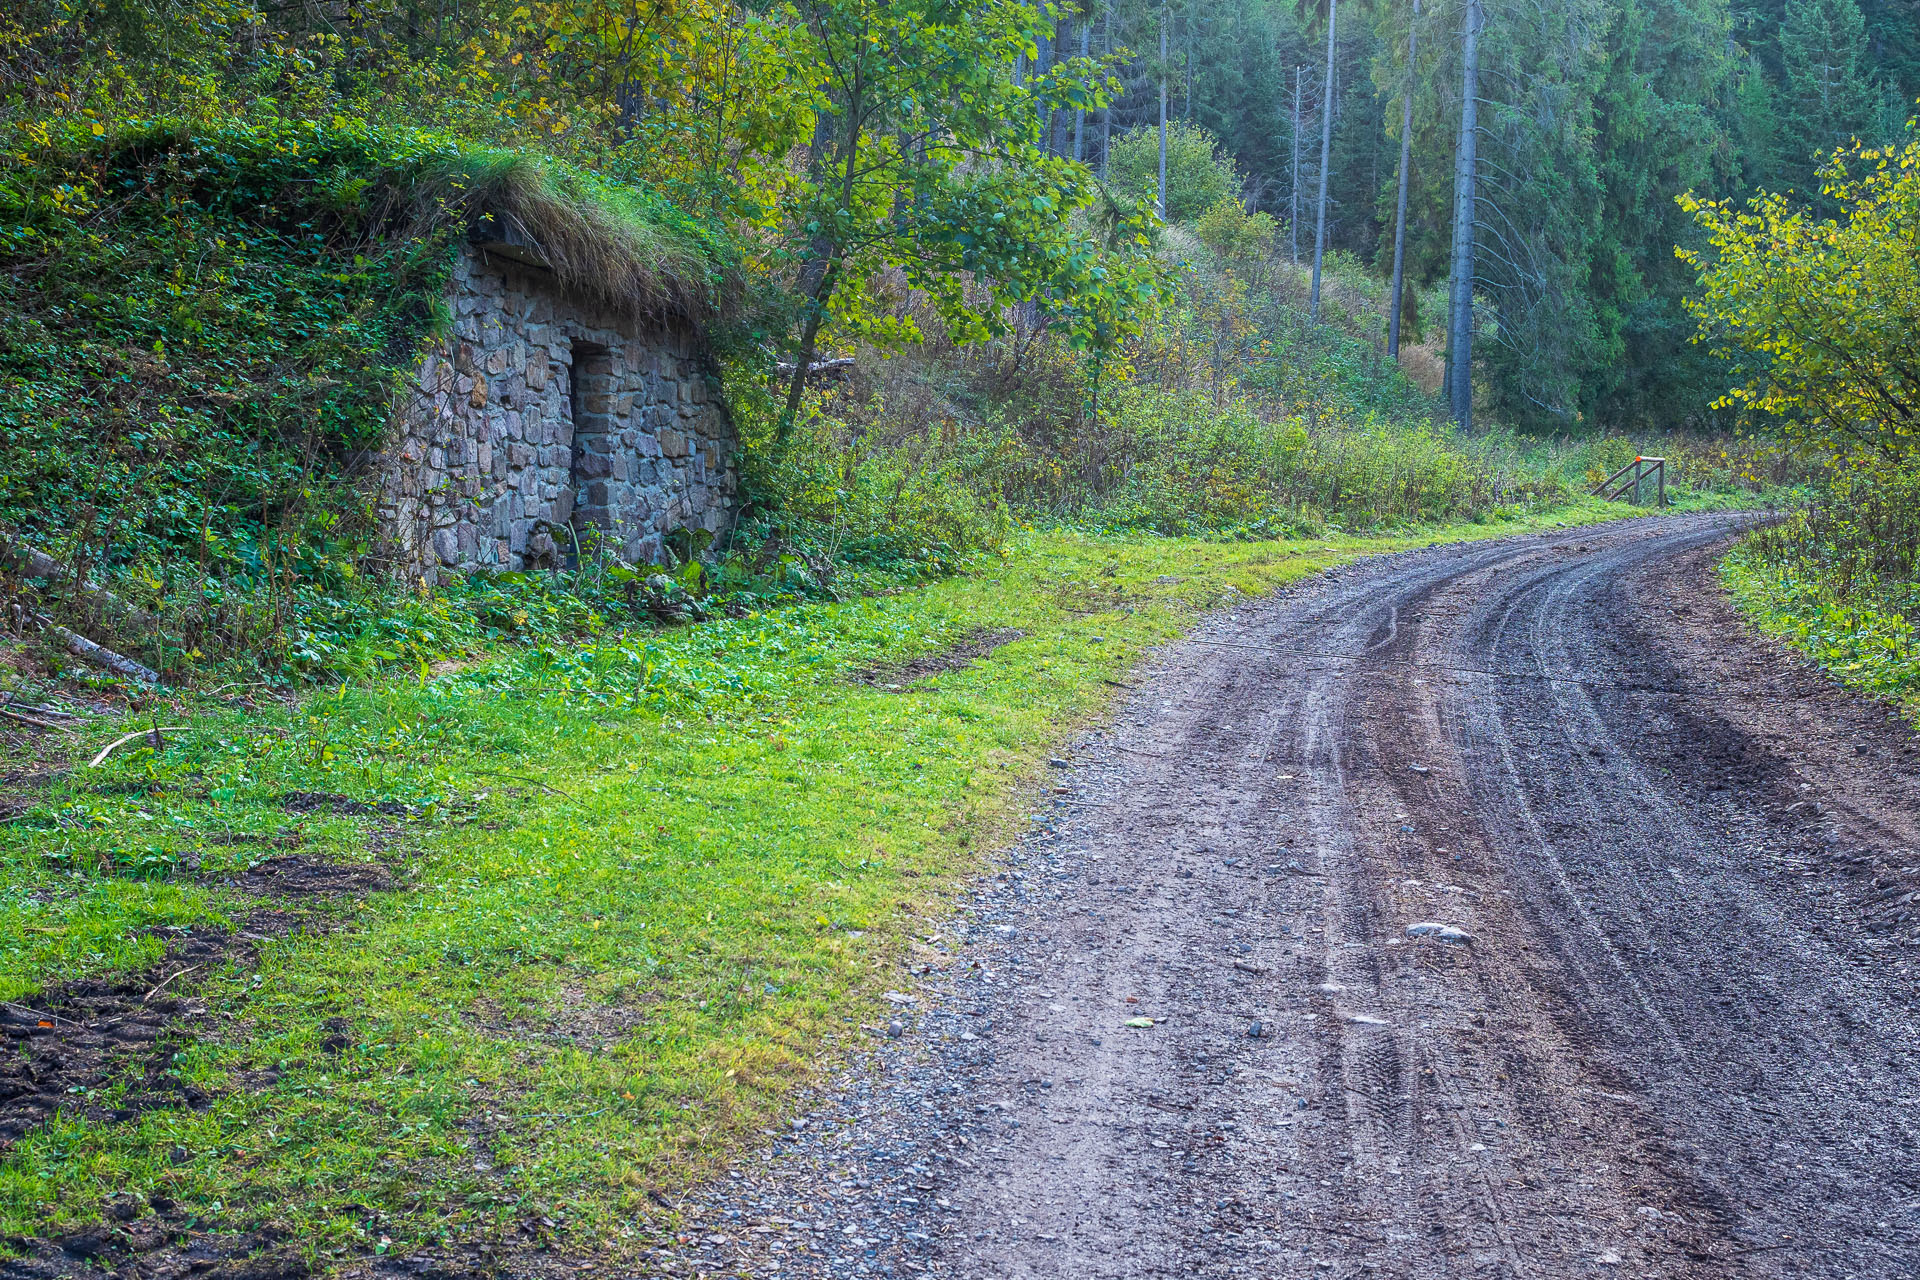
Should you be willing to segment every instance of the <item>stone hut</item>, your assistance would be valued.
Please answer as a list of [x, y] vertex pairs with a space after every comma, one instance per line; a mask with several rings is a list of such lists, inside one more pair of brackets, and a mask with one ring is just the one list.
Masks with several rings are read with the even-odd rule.
[[378, 473], [377, 514], [396, 572], [433, 582], [446, 570], [521, 570], [561, 566], [604, 554], [633, 565], [665, 562], [667, 536], [681, 529], [722, 535], [730, 528], [737, 489], [735, 442], [729, 418], [708, 375], [700, 329], [694, 321], [656, 313], [638, 317], [565, 286], [527, 236], [503, 234], [462, 244], [447, 295], [454, 321], [447, 337], [431, 344], [398, 409]]

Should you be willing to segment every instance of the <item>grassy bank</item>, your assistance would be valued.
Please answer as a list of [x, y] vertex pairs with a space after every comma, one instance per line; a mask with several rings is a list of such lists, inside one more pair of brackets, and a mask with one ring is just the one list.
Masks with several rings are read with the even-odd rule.
[[1920, 509], [1910, 480], [1881, 486], [1856, 482], [1744, 540], [1721, 565], [1722, 577], [1742, 611], [1764, 632], [1790, 644], [1847, 686], [1912, 707], [1920, 694], [1920, 646], [1912, 619], [1920, 613], [1920, 587], [1916, 587], [1916, 550], [1920, 548]]
[[[33, 1009], [56, 979], [139, 974], [132, 991], [164, 983], [174, 1028], [154, 1071], [133, 1061], [17, 1142], [0, 1174], [0, 1230], [39, 1237], [99, 1220], [106, 1197], [126, 1190], [176, 1201], [207, 1227], [284, 1230], [317, 1260], [438, 1239], [546, 1235], [573, 1251], [619, 1250], [661, 1217], [649, 1194], [702, 1177], [726, 1154], [756, 1142], [791, 1090], [861, 1042], [902, 962], [943, 963], [955, 891], [1026, 815], [1048, 751], [1103, 711], [1146, 648], [1176, 636], [1198, 613], [1369, 553], [1540, 527], [1539, 519], [1428, 530], [1407, 538], [1235, 542], [1058, 533], [1017, 535], [996, 566], [920, 590], [603, 639], [587, 650], [530, 649], [424, 679], [339, 688], [294, 705], [174, 704], [143, 711], [170, 730], [163, 754], [132, 743], [92, 770], [85, 758], [129, 727], [119, 719], [37, 742], [72, 771], [14, 776], [18, 816], [0, 829], [9, 889], [0, 918], [0, 995]], [[178, 939], [250, 934], [247, 947], [189, 972]], [[317, 895], [287, 893], [293, 858], [354, 872]], [[972, 666], [926, 664], [968, 642], [998, 645]], [[198, 1091], [199, 1104], [143, 1106], [162, 1086]], [[1556, 515], [1561, 521], [1626, 513], [1589, 505]]]

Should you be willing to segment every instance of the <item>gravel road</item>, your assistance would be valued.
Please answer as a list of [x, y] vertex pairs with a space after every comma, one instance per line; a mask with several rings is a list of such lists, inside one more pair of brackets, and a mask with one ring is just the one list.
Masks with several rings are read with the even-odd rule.
[[1056, 774], [1061, 794], [972, 903], [960, 936], [929, 941], [897, 990], [901, 1033], [819, 1099], [811, 1118], [687, 1206], [691, 1229], [653, 1255], [659, 1270], [681, 1275], [1044, 1277], [1911, 1277], [1920, 1274], [1920, 1071], [1912, 993], [1920, 943], [1920, 799], [1911, 729], [1874, 702], [1846, 695], [1741, 629], [1711, 571], [1735, 517], [1666, 517], [1377, 559], [1231, 612], [1160, 655], [1110, 729], [1088, 738]]

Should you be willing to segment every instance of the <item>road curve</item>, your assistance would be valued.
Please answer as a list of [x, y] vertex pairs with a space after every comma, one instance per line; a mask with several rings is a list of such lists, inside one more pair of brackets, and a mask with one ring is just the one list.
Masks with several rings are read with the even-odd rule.
[[[1239, 609], [1165, 652], [1113, 727], [1087, 743], [1064, 780], [1072, 797], [978, 906], [976, 967], [930, 973], [913, 1030], [925, 1045], [844, 1107], [845, 1189], [874, 1187], [871, 1217], [814, 1251], [789, 1254], [778, 1274], [909, 1274], [1062, 1280], [1162, 1277], [1911, 1277], [1920, 1274], [1920, 1032], [1913, 1002], [1920, 825], [1910, 729], [1744, 635], [1710, 572], [1739, 519], [1692, 515], [1382, 557]], [[1448, 926], [1471, 940], [1408, 930]]]

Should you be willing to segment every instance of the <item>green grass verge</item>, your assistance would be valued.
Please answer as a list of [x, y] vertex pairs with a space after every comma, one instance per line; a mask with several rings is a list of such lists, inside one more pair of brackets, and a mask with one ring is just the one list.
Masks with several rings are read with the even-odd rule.
[[[238, 925], [264, 905], [227, 884], [275, 846], [234, 840], [264, 836], [340, 862], [379, 857], [397, 869], [399, 888], [309, 905], [329, 927], [259, 943], [257, 960], [181, 979], [208, 1013], [170, 1068], [211, 1098], [203, 1109], [157, 1109], [111, 1124], [66, 1115], [23, 1137], [0, 1168], [0, 1234], [42, 1236], [97, 1221], [104, 1197], [124, 1189], [165, 1196], [232, 1230], [272, 1224], [318, 1260], [444, 1238], [498, 1236], [543, 1217], [566, 1248], [615, 1251], [659, 1216], [646, 1193], [699, 1179], [768, 1124], [794, 1088], [851, 1051], [908, 948], [937, 930], [969, 874], [1022, 822], [1049, 749], [1104, 712], [1119, 677], [1204, 611], [1371, 553], [1629, 514], [1593, 502], [1538, 518], [1429, 530], [1403, 538], [1240, 543], [1062, 533], [1020, 534], [1000, 563], [911, 592], [594, 642], [587, 650], [525, 650], [427, 681], [339, 687], [290, 710], [172, 707], [160, 722], [191, 725], [161, 755], [126, 747], [95, 771], [84, 757], [127, 726], [96, 726], [72, 742], [76, 766], [0, 832], [7, 887], [0, 909], [0, 997], [26, 997], [53, 980], [150, 968], [174, 929]], [[980, 663], [893, 692], [849, 678], [862, 669], [938, 650], [980, 627], [1025, 632]], [[298, 789], [413, 805], [415, 816], [290, 814], [279, 798]], [[111, 1107], [131, 1086], [118, 1081], [93, 1100]]]
[[[1859, 600], [1839, 597], [1820, 577], [1818, 564], [1800, 558], [1768, 556], [1747, 540], [1721, 562], [1721, 576], [1741, 611], [1762, 631], [1800, 650], [1830, 675], [1851, 688], [1899, 702], [1911, 709], [1920, 692], [1920, 645], [1907, 615], [1912, 609], [1896, 599]], [[1900, 593], [1910, 596], [1914, 588], [1901, 586]]]

